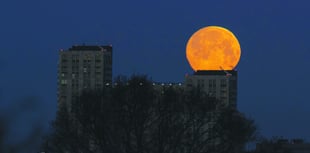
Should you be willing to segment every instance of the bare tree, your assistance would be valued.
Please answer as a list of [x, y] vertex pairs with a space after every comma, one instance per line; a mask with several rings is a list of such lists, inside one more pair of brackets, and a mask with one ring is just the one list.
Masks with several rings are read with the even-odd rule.
[[7, 127], [6, 128], [7, 123], [6, 125], [5, 121], [1, 115], [0, 118], [0, 152], [3, 152], [4, 150], [4, 139]]
[[[54, 123], [54, 132], [50, 143], [51, 149], [56, 148], [60, 148], [56, 152], [67, 151], [74, 152], [139, 153], [199, 153], [220, 151], [224, 152], [228, 152], [232, 149], [241, 148], [248, 141], [256, 130], [252, 120], [249, 120], [236, 110], [222, 109], [216, 99], [208, 96], [198, 89], [195, 89], [189, 92], [180, 88], [168, 87], [155, 88], [151, 81], [145, 76], [134, 76], [128, 80], [120, 77], [116, 82], [116, 86], [98, 91], [86, 91], [77, 101], [72, 103], [72, 112], [60, 111], [58, 117]], [[68, 144], [57, 144], [60, 142]]]
[[238, 153], [242, 151], [244, 149], [247, 142], [251, 142], [255, 140], [256, 140], [258, 133], [255, 131], [257, 131], [256, 126], [253, 119], [249, 119], [243, 114], [239, 112], [235, 109], [227, 108], [223, 108], [225, 109], [220, 110], [218, 120], [217, 118], [217, 123], [214, 128], [216, 129], [215, 132], [220, 141], [219, 142], [216, 146], [216, 152], [221, 153]]
[[53, 130], [51, 134], [45, 137], [45, 142], [43, 143], [42, 150], [46, 151], [47, 150], [50, 152], [64, 153], [68, 151], [73, 152], [79, 153], [80, 152], [88, 152], [88, 148], [84, 134], [79, 134], [78, 129], [66, 107], [60, 106], [58, 111], [56, 120], [52, 122], [52, 126]]

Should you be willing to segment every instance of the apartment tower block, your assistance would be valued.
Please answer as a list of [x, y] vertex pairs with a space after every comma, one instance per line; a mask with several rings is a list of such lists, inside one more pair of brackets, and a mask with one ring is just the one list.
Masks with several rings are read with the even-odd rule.
[[77, 99], [81, 94], [84, 90], [88, 90], [101, 89], [108, 86], [111, 86], [112, 82], [112, 46], [90, 46], [83, 45], [79, 46], [73, 46], [67, 50], [59, 50], [58, 75], [58, 104], [66, 104], [70, 109], [71, 105], [71, 102]]

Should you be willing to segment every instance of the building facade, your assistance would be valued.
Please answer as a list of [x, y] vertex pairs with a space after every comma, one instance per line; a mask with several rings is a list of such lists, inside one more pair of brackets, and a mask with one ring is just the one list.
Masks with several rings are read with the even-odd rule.
[[67, 105], [67, 106], [71, 106], [71, 102], [77, 99], [81, 94], [83, 90], [94, 89], [100, 89], [106, 86], [110, 86], [112, 83], [112, 46], [73, 46], [67, 50], [59, 50], [58, 75], [58, 105], [63, 103]]
[[310, 153], [310, 143], [304, 142], [304, 140], [302, 139], [290, 139], [292, 140], [284, 139], [273, 139], [275, 140], [265, 141], [261, 142], [256, 144], [256, 151], [255, 149], [254, 153], [294, 153]]
[[226, 106], [236, 108], [237, 102], [237, 71], [233, 70], [225, 71], [227, 70], [205, 70], [201, 71], [197, 71], [192, 75], [187, 75], [185, 78], [185, 88], [189, 90], [193, 88], [194, 87], [196, 87], [200, 89], [209, 96], [214, 97], [219, 100]]

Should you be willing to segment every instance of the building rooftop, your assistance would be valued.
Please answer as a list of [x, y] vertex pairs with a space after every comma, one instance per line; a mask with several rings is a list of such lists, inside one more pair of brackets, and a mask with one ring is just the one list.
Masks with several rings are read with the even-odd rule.
[[102, 51], [100, 50], [107, 51], [112, 51], [112, 45], [98, 46], [100, 45], [95, 46], [89, 45], [77, 45], [75, 46], [71, 46], [73, 47], [69, 48], [69, 51], [91, 51], [89, 50], [95, 51], [93, 50], [98, 51]]
[[225, 75], [230, 74], [234, 76], [237, 75], [237, 71], [233, 70], [199, 70], [195, 72], [194, 71], [194, 75]]

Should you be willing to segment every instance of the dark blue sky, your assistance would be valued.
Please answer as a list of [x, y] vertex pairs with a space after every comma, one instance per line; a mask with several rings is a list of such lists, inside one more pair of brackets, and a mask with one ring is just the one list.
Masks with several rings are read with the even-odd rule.
[[[188, 39], [196, 30], [209, 25], [217, 25], [225, 27], [231, 30], [239, 40], [242, 50], [241, 59], [237, 67], [239, 74], [238, 109], [256, 120], [262, 135], [269, 137], [274, 136], [295, 137], [304, 138], [310, 141], [310, 105], [309, 101], [310, 81], [310, 51], [310, 20], [310, 2], [306, 0], [293, 1], [289, 0], [258, 0], [254, 1], [236, 0], [204, 0], [196, 1], [174, 0], [158, 0], [154, 1], [136, 0], [127, 1], [113, 0], [51, 0], [47, 1], [37, 0], [0, 0], [0, 48], [1, 52], [0, 61], [0, 111], [8, 113], [13, 118], [12, 125], [12, 134], [18, 137], [31, 129], [32, 123], [39, 121], [46, 126], [50, 120], [54, 119], [56, 108], [56, 78], [58, 55], [58, 50], [62, 48], [66, 49], [76, 44], [102, 45], [113, 44], [113, 76], [120, 74], [129, 75], [134, 73], [147, 74], [155, 81], [172, 82], [182, 82], [186, 73], [193, 73], [185, 57], [185, 47]], [[35, 107], [27, 110], [18, 115], [10, 109], [17, 107], [29, 97], [36, 97]]]

